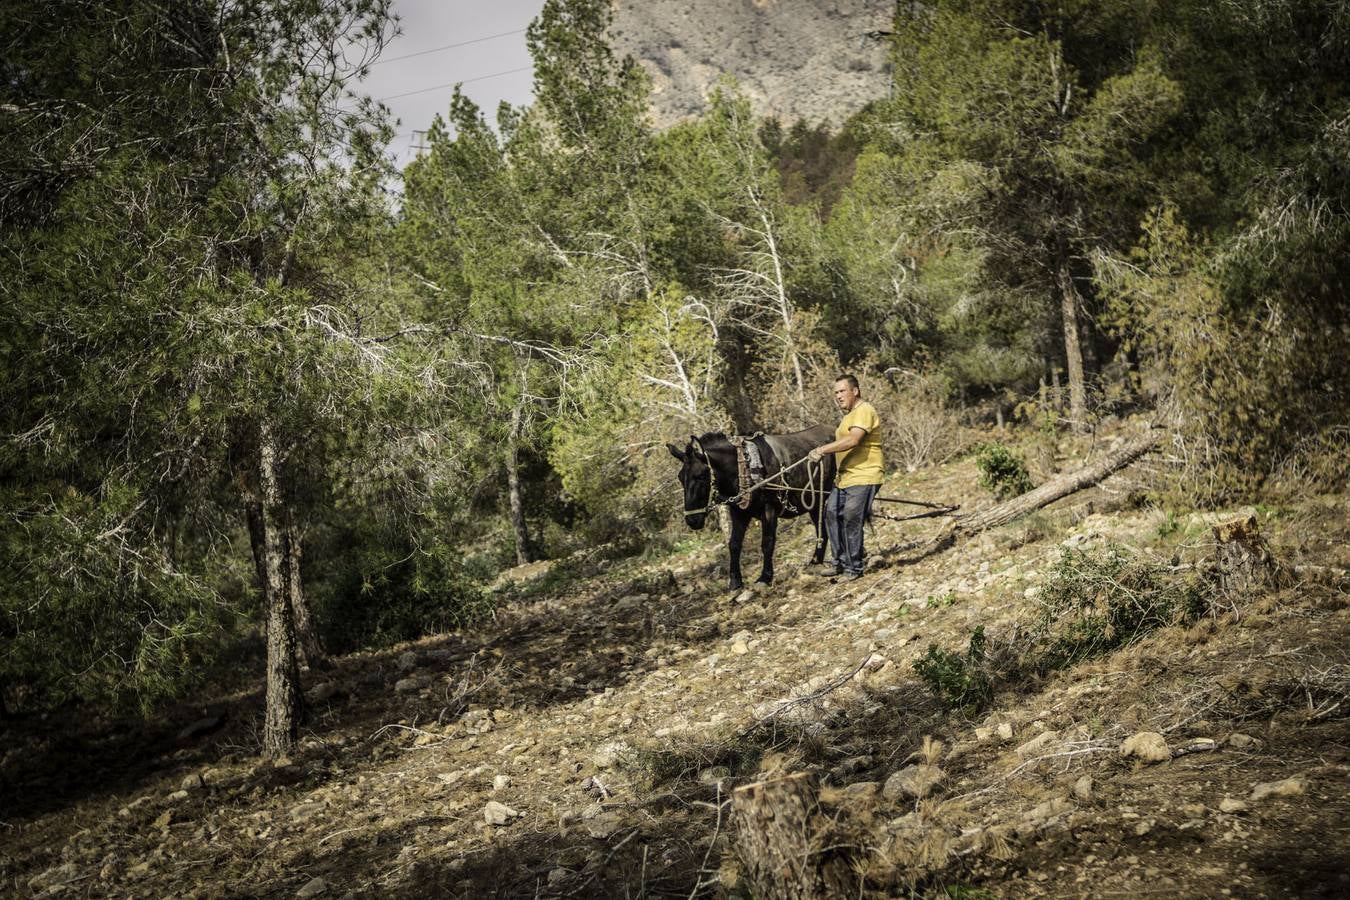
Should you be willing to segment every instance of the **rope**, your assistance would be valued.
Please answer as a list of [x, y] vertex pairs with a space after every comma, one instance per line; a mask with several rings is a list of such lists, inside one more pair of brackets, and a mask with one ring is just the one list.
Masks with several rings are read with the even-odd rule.
[[[883, 513], [868, 513], [868, 519], [873, 517], [888, 519], [893, 522], [907, 522], [916, 518], [935, 518], [939, 515], [947, 515], [961, 508], [960, 502], [953, 505], [942, 505], [942, 503], [928, 503], [924, 501], [910, 501], [897, 497], [872, 497], [873, 501], [885, 501], [889, 503], [906, 503], [910, 506], [921, 506], [930, 511], [908, 515], [887, 515]], [[771, 490], [779, 490], [802, 491], [803, 506], [809, 511], [812, 507], [805, 501], [808, 494], [830, 494], [823, 486], [825, 479], [821, 478], [821, 487], [777, 487], [771, 486]]]
[[[826, 496], [830, 493], [824, 490], [825, 470], [823, 461], [816, 463], [813, 471], [808, 471], [808, 485], [796, 489], [783, 482], [772, 484], [787, 473], [804, 464], [813, 462], [809, 455], [787, 466], [748, 487], [744, 487], [734, 496], [724, 499], [717, 499], [716, 479], [713, 475], [711, 462], [702, 446], [695, 441], [695, 446], [702, 454], [710, 472], [710, 501], [702, 509], [684, 509], [685, 516], [708, 512], [718, 505], [742, 504], [742, 508], [748, 508], [750, 496], [757, 489], [767, 486], [772, 490], [787, 492], [794, 491], [800, 492], [803, 507], [808, 513], [815, 508], [815, 496]], [[901, 498], [877, 496], [874, 500], [922, 507], [931, 511], [902, 517], [890, 516], [874, 512], [872, 516], [892, 521], [904, 521], [948, 515], [960, 509], [960, 505], [945, 505]], [[817, 518], [817, 541], [823, 540], [824, 518], [825, 512], [822, 499], [821, 513]], [[817, 486], [810, 484], [814, 480]]]
[[[753, 491], [765, 486], [801, 465], [812, 461], [808, 456], [790, 465], [780, 468], [777, 472], [754, 484], [740, 491], [732, 497], [723, 499], [716, 499], [716, 478], [711, 475], [711, 463], [702, 447], [697, 448], [703, 453], [705, 462], [710, 468], [711, 491], [709, 504], [702, 508], [692, 510], [684, 509], [685, 515], [691, 515], [708, 512], [717, 505], [739, 503], [742, 497], [748, 497]], [[778, 486], [778, 490], [793, 490], [787, 484]], [[805, 491], [810, 489], [801, 489]]]

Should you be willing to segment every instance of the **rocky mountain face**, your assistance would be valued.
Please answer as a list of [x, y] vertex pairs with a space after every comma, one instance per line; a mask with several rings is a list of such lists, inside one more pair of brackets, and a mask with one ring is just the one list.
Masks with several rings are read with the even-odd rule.
[[658, 127], [666, 127], [703, 111], [707, 97], [724, 74], [735, 76], [758, 114], [776, 116], [786, 123], [801, 118], [838, 124], [869, 101], [887, 95], [890, 78], [886, 41], [865, 37], [868, 32], [891, 29], [894, 0], [615, 0], [614, 39], [617, 51], [638, 58], [653, 78], [653, 118]]

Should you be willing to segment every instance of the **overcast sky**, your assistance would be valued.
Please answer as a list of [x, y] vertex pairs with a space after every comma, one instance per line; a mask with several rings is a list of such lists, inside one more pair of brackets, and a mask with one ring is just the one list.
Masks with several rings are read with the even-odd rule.
[[[518, 106], [531, 100], [532, 78], [524, 31], [543, 6], [543, 0], [395, 0], [393, 7], [401, 22], [402, 33], [391, 41], [359, 91], [385, 101], [399, 121], [398, 134], [390, 149], [396, 155], [400, 169], [412, 156], [416, 138], [413, 131], [426, 129], [436, 113], [446, 113], [455, 82], [463, 82], [463, 93], [485, 110], [491, 122], [502, 99]], [[464, 45], [439, 50], [454, 43]]]

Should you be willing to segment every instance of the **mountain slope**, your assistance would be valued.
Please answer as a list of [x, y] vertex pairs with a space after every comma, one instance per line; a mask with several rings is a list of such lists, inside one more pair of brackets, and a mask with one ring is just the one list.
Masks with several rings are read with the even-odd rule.
[[[1262, 515], [1262, 530], [1298, 577], [1288, 588], [1225, 599], [1193, 626], [1160, 628], [1127, 647], [1054, 671], [1002, 681], [982, 717], [944, 709], [912, 667], [931, 643], [961, 652], [975, 626], [984, 626], [994, 655], [1018, 648], [1039, 618], [1041, 593], [1066, 550], [1097, 555], [1118, 544], [1170, 571], [1191, 572], [1213, 552], [1209, 525], [1240, 512], [1176, 517], [1126, 504], [1130, 472], [1040, 514], [937, 555], [915, 560], [902, 549], [935, 525], [881, 523], [869, 538], [878, 563], [863, 580], [843, 586], [793, 574], [813, 538], [799, 522], [779, 542], [781, 582], [765, 592], [729, 596], [721, 589], [723, 550], [716, 536], [651, 560], [576, 559], [515, 588], [492, 626], [338, 660], [335, 673], [309, 675], [310, 719], [298, 754], [275, 764], [255, 757], [257, 695], [208, 697], [169, 721], [140, 726], [85, 719], [14, 729], [1, 762], [0, 883], [18, 894], [105, 896], [273, 896], [486, 897], [745, 896], [725, 801], [735, 785], [785, 772], [814, 771], [870, 895], [1019, 896], [1343, 896], [1350, 822], [1350, 606], [1350, 496], [1320, 496]], [[885, 491], [978, 506], [975, 464], [969, 459], [889, 481]], [[1157, 733], [1179, 755], [1158, 763], [1122, 755], [1119, 748], [1140, 732]], [[918, 796], [894, 788], [915, 761], [942, 771]], [[181, 729], [206, 712], [226, 715], [221, 729], [208, 735]]]
[[886, 41], [865, 38], [867, 32], [890, 29], [894, 6], [889, 0], [620, 0], [616, 5], [613, 34], [618, 52], [631, 54], [647, 68], [653, 79], [653, 117], [659, 128], [696, 115], [705, 107], [705, 98], [725, 73], [735, 77], [759, 114], [790, 122], [799, 118], [839, 124], [867, 102], [886, 95], [890, 81]]

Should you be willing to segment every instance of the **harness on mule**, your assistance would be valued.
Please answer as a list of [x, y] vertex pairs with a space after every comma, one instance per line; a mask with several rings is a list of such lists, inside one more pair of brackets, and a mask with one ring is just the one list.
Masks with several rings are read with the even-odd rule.
[[758, 446], [754, 440], [761, 436], [762, 431], [750, 436], [733, 436], [728, 440], [735, 449], [737, 458], [739, 499], [736, 504], [742, 509], [748, 509], [752, 500], [751, 492], [754, 481], [763, 478], [765, 470]]

